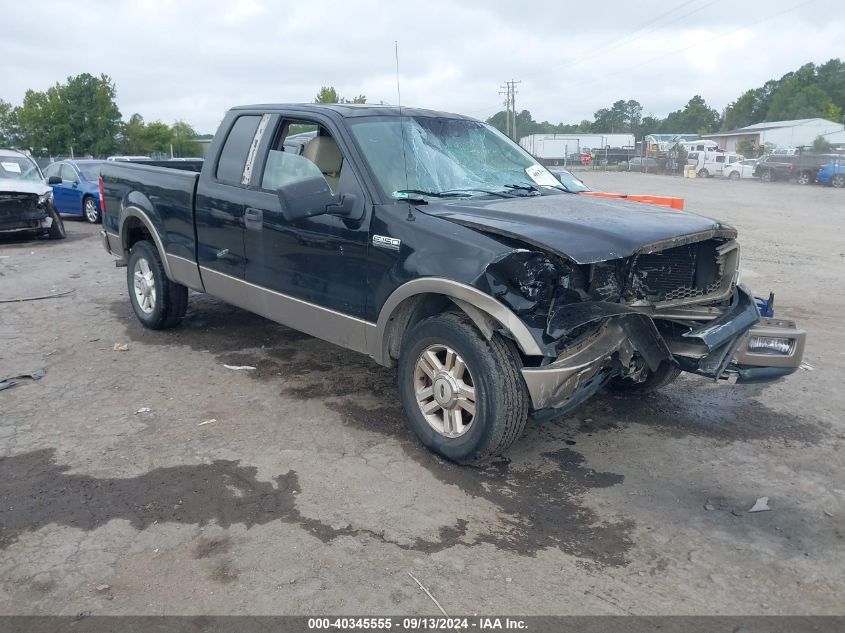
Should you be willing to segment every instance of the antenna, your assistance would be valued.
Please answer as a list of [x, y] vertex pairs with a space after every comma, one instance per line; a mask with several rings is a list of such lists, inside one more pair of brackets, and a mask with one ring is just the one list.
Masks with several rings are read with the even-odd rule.
[[[401, 134], [402, 150], [404, 172], [405, 176], [406, 190], [409, 189], [405, 136], [405, 128], [402, 115], [401, 95], [399, 75], [399, 67], [398, 40], [395, 40], [395, 58], [396, 80], [400, 130]], [[413, 206], [409, 201], [408, 206], [408, 214], [406, 218], [407, 221], [414, 221], [415, 219], [413, 212]]]

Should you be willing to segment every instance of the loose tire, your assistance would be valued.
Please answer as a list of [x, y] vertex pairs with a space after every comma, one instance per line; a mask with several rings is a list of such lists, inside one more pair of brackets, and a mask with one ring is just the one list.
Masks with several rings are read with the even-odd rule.
[[85, 196], [83, 200], [83, 218], [88, 222], [92, 224], [100, 223], [101, 217], [98, 201], [91, 196]]
[[841, 188], [845, 187], [845, 175], [841, 174], [837, 174], [832, 177], [831, 181], [831, 185], [836, 188]]
[[150, 241], [139, 241], [132, 246], [127, 266], [127, 281], [131, 305], [139, 321], [146, 327], [152, 329], [165, 329], [173, 327], [179, 323], [187, 310], [188, 288], [168, 280], [158, 251]]
[[667, 362], [663, 362], [656, 371], [650, 372], [644, 382], [635, 382], [631, 380], [622, 378], [616, 378], [610, 381], [610, 387], [617, 391], [635, 394], [641, 394], [650, 393], [660, 389], [666, 386], [678, 378], [681, 372], [679, 368]]
[[520, 369], [519, 355], [511, 342], [495, 334], [491, 340], [486, 340], [463, 314], [447, 313], [429, 318], [415, 325], [405, 336], [400, 353], [398, 376], [400, 396], [410, 425], [422, 443], [432, 451], [460, 464], [481, 463], [503, 453], [523, 432], [527, 419], [530, 400]]
[[48, 231], [48, 237], [52, 240], [60, 240], [66, 238], [66, 230], [62, 219], [60, 215], [51, 203], [48, 208], [48, 212], [53, 221]]
[[773, 174], [771, 170], [765, 170], [761, 172], [760, 178], [761, 182], [768, 183], [774, 180]]
[[739, 172], [735, 171], [732, 171], [729, 175], [729, 179], [735, 181], [740, 180], [740, 176]]
[[706, 169], [701, 169], [697, 174], [699, 178], [708, 178], [710, 174], [708, 170]]

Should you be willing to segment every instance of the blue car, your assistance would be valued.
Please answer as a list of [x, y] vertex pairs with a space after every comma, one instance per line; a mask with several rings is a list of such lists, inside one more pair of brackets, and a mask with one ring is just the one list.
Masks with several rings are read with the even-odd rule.
[[101, 219], [101, 213], [99, 193], [99, 178], [100, 166], [106, 161], [94, 160], [64, 160], [50, 164], [44, 171], [45, 179], [54, 176], [61, 178], [62, 182], [53, 186], [53, 204], [61, 214], [80, 216], [90, 223], [99, 223]]
[[821, 168], [817, 174], [816, 181], [821, 184], [828, 185], [839, 188], [845, 187], [845, 167], [840, 160], [834, 160]]

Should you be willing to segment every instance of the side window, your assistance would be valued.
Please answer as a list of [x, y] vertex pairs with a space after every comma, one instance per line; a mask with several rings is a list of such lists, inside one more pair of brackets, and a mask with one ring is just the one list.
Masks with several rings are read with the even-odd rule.
[[61, 167], [60, 175], [63, 181], [73, 182], [79, 179], [78, 178], [74, 170], [71, 166], [67, 164], [63, 164]]
[[333, 192], [338, 191], [341, 174], [345, 163], [339, 147], [328, 131], [324, 127], [305, 121], [283, 121], [280, 125], [278, 133], [270, 148], [261, 180], [261, 189], [273, 191], [284, 185], [314, 177], [324, 176]]
[[718, 163], [724, 163], [725, 161], [725, 157], [724, 155], [720, 155], [715, 158], [715, 162]]
[[241, 185], [247, 157], [253, 145], [258, 127], [262, 117], [257, 115], [246, 115], [238, 118], [231, 129], [221, 152], [216, 171], [216, 178], [223, 183], [233, 185]]
[[55, 176], [60, 176], [60, 171], [61, 165], [54, 163], [47, 167], [44, 171], [45, 178], [49, 178]]

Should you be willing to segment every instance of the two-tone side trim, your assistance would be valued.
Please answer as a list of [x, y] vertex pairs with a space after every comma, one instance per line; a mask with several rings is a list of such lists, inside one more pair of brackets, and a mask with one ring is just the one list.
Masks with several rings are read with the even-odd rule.
[[125, 253], [129, 250], [127, 242], [128, 238], [124, 230], [128, 218], [133, 217], [138, 219], [147, 229], [151, 235], [158, 251], [162, 259], [162, 263], [166, 274], [169, 279], [174, 280], [173, 276], [163, 243], [151, 219], [144, 211], [137, 207], [132, 206], [123, 208], [120, 220], [120, 236], [121, 252]]
[[200, 292], [205, 292], [203, 283], [199, 273], [199, 268], [196, 262], [187, 259], [182, 257], [170, 254], [166, 255], [172, 275], [172, 280]]
[[500, 324], [513, 338], [523, 353], [530, 356], [542, 356], [543, 352], [525, 324], [506, 306], [491, 296], [471, 286], [445, 278], [425, 277], [407, 282], [395, 290], [386, 300], [379, 314], [379, 318], [371, 338], [369, 353], [376, 361], [384, 364], [389, 359], [385, 358], [386, 343], [384, 339], [390, 317], [401, 302], [415, 295], [426, 293], [438, 294], [462, 300], [468, 303], [487, 314]]
[[268, 289], [202, 266], [200, 269], [206, 292], [227, 302], [286, 326], [357, 352], [368, 353], [367, 338], [375, 333], [376, 324], [351, 316], [293, 297]]

